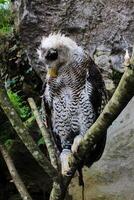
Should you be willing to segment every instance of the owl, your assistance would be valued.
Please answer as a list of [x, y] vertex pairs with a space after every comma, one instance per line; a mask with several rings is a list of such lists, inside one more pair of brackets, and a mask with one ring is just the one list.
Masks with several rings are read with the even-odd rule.
[[[70, 38], [62, 34], [58, 33], [59, 34], [54, 33], [49, 35], [48, 37], [43, 37], [38, 51], [39, 60], [43, 63], [44, 69], [46, 73], [46, 77], [44, 81], [43, 94], [42, 100], [43, 102], [43, 117], [45, 117], [47, 125], [54, 139], [58, 149], [60, 153], [60, 157], [62, 166], [62, 174], [68, 175], [70, 174], [68, 160], [70, 155], [76, 153], [78, 149], [79, 145], [83, 138], [86, 132], [95, 121], [99, 115], [106, 99], [106, 92], [104, 82], [100, 70], [85, 50], [74, 41]], [[101, 157], [105, 146], [106, 138], [106, 132], [94, 147], [87, 163], [90, 166]]]

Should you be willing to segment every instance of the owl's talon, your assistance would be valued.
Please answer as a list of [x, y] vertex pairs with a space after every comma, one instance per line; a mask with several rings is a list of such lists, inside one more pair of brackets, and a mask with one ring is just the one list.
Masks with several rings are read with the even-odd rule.
[[66, 149], [63, 149], [63, 150], [60, 155], [61, 165], [62, 175], [67, 176], [71, 176], [72, 174], [69, 164], [69, 160], [72, 154], [70, 150]]
[[81, 135], [79, 135], [75, 137], [74, 140], [73, 144], [71, 148], [73, 154], [77, 152], [79, 144], [82, 142], [83, 138], [83, 136]]

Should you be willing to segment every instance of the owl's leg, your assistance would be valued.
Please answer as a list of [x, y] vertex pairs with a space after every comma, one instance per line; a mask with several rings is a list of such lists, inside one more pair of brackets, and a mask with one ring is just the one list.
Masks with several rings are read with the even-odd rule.
[[73, 154], [77, 152], [79, 145], [83, 140], [83, 135], [79, 134], [81, 135], [77, 135], [74, 139], [71, 149]]
[[[75, 154], [78, 150], [78, 148], [81, 142], [83, 141], [84, 137], [85, 134], [89, 127], [93, 124], [94, 120], [94, 116], [92, 113], [92, 120], [91, 118], [89, 123], [89, 120], [85, 113], [81, 113], [81, 115], [79, 117], [81, 121], [80, 122], [79, 131], [79, 135], [77, 135], [74, 139], [71, 149], [73, 154]], [[84, 108], [83, 109], [84, 111]], [[90, 112], [89, 113], [90, 115]]]
[[62, 136], [61, 144], [63, 149], [60, 155], [61, 162], [62, 174], [63, 175], [69, 176], [72, 175], [72, 172], [69, 165], [69, 161], [73, 153], [77, 152], [78, 148], [78, 147], [80, 143], [83, 139], [83, 137], [80, 133], [80, 135], [78, 135], [74, 138], [74, 142], [73, 139], [73, 137], [67, 137], [63, 139], [63, 138]]
[[60, 155], [61, 165], [62, 175], [70, 176], [72, 174], [69, 164], [69, 160], [71, 156], [72, 155], [71, 150], [67, 149], [63, 149]]
[[64, 134], [60, 135], [61, 143], [62, 151], [60, 155], [61, 165], [62, 175], [70, 176], [72, 173], [69, 165], [69, 161], [72, 155], [71, 148], [71, 146], [73, 142], [73, 137], [72, 139], [71, 135], [67, 134], [62, 133]]

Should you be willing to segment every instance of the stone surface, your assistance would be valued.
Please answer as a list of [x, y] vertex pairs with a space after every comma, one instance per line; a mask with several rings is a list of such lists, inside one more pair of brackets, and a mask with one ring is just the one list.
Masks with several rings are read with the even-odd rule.
[[133, 22], [134, 14], [134, 4], [133, 0], [118, 0], [120, 1], [112, 0], [85, 0], [53, 0], [49, 1], [37, 0], [32, 1], [20, 0], [15, 0], [13, 4], [14, 11], [18, 11], [18, 16], [16, 22], [18, 29], [20, 33], [22, 44], [24, 45], [27, 52], [30, 63], [42, 79], [43, 80], [45, 76], [45, 71], [44, 67], [38, 62], [37, 55], [37, 48], [41, 39], [41, 37], [55, 31], [60, 31], [73, 38], [81, 45], [89, 51], [89, 53], [95, 60], [99, 64], [100, 60], [100, 67], [103, 67], [108, 73], [111, 67], [115, 68], [118, 70], [120, 70], [123, 60], [126, 48], [129, 48], [131, 50], [132, 45], [134, 42], [134, 20]]
[[[108, 130], [108, 135], [106, 147], [103, 155], [101, 159], [97, 162], [89, 169], [86, 168], [84, 171], [85, 185], [85, 194], [87, 200], [133, 200], [134, 198], [134, 140], [134, 114], [133, 110], [134, 106], [134, 97], [131, 101], [117, 119], [116, 119]], [[77, 181], [78, 180], [74, 179], [72, 184], [71, 191], [75, 199], [80, 199], [81, 190], [77, 188]]]

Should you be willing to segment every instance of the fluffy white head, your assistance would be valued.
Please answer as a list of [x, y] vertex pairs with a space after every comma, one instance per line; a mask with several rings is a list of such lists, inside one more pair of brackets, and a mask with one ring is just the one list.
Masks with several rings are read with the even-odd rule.
[[43, 35], [41, 42], [40, 49], [37, 50], [39, 57], [39, 59], [42, 59], [42, 54], [41, 50], [44, 49], [49, 49], [53, 48], [54, 49], [58, 49], [62, 47], [67, 47], [69, 50], [70, 56], [76, 55], [76, 54], [80, 56], [81, 55], [83, 55], [83, 51], [82, 47], [78, 46], [75, 41], [74, 41], [70, 38], [64, 35], [65, 34], [57, 33], [58, 34], [54, 33], [52, 35], [51, 33], [48, 37], [44, 37]]
[[66, 36], [59, 33], [57, 34], [50, 34], [47, 38], [43, 37], [42, 39], [41, 46], [42, 44], [42, 48], [53, 48], [51, 47], [56, 48], [60, 46], [64, 46], [62, 45], [69, 47], [67, 48], [74, 50], [72, 49], [77, 49], [78, 47], [75, 41], [74, 41], [68, 37], [66, 37]]
[[47, 79], [54, 78], [63, 74], [63, 70], [64, 71], [71, 68], [77, 66], [70, 63], [76, 62], [80, 63], [84, 56], [84, 52], [82, 48], [76, 44], [76, 42], [62, 34], [58, 33], [59, 34], [51, 34], [47, 37], [43, 37], [41, 41], [41, 44], [38, 50], [37, 50], [39, 57], [40, 60], [42, 61], [43, 65], [47, 72]]

